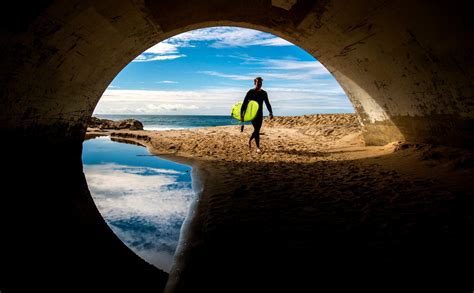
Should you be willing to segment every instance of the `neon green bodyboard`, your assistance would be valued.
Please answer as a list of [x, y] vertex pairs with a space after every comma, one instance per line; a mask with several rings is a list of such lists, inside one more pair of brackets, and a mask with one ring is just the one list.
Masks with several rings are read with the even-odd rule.
[[[257, 102], [253, 100], [250, 100], [247, 106], [244, 116], [244, 122], [251, 121], [255, 118], [258, 112], [258, 110], [259, 106]], [[240, 102], [233, 105], [231, 115], [234, 118], [240, 121], [240, 118], [241, 110], [243, 102]]]

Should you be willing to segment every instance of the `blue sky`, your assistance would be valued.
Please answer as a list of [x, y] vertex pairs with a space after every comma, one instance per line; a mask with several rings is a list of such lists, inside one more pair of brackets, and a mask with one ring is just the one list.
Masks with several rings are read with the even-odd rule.
[[321, 113], [354, 113], [353, 107], [339, 84], [323, 65], [302, 49], [276, 36], [255, 30], [232, 27], [212, 27], [187, 32], [168, 39], [150, 48], [137, 57], [118, 74], [104, 93], [93, 114], [222, 115], [229, 115], [231, 107], [234, 103], [242, 101], [247, 91], [253, 87], [253, 79], [257, 76], [264, 78], [263, 89], [268, 92], [275, 116], [288, 116]]

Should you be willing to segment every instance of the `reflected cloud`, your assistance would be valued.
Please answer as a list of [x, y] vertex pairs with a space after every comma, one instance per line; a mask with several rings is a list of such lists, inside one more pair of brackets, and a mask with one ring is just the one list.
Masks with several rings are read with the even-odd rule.
[[166, 271], [170, 270], [175, 250], [178, 242], [180, 229], [188, 210], [193, 196], [191, 182], [185, 181], [180, 183], [180, 176], [186, 173], [173, 170], [144, 167], [138, 167], [113, 164], [102, 164], [100, 165], [84, 165], [84, 170], [91, 193], [98, 208], [104, 218], [116, 235], [137, 254], [152, 264]]

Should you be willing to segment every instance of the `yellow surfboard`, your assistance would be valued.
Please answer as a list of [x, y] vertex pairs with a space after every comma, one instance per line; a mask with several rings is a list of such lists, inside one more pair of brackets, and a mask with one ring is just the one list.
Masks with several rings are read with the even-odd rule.
[[[251, 121], [255, 118], [258, 112], [259, 105], [256, 101], [252, 100], [250, 100], [247, 106], [244, 116], [244, 122]], [[241, 110], [243, 102], [239, 102], [232, 106], [231, 116], [236, 119], [240, 121]]]

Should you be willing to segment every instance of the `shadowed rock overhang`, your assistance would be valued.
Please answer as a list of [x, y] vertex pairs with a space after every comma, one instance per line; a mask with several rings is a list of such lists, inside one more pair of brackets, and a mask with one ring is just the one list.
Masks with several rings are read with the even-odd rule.
[[[72, 268], [87, 269], [102, 287], [116, 286], [99, 277], [105, 271], [115, 273], [125, 287], [139, 284], [145, 288], [162, 288], [166, 280], [165, 275], [137, 258], [110, 231], [92, 202], [82, 170], [81, 149], [87, 122], [102, 94], [116, 75], [140, 53], [159, 42], [180, 33], [194, 29], [222, 25], [252, 28], [277, 35], [301, 47], [327, 67], [338, 81], [353, 104], [363, 126], [366, 144], [383, 144], [396, 140], [463, 146], [473, 146], [474, 45], [472, 15], [466, 0], [452, 5], [439, 2], [402, 0], [398, 1], [288, 0], [273, 1], [261, 0], [222, 1], [218, 0], [103, 1], [35, 1], [27, 11], [22, 3], [12, 2], [4, 6], [1, 13], [0, 130], [4, 138], [1, 148], [6, 156], [4, 167], [10, 171], [5, 178], [7, 194], [2, 195], [2, 229], [5, 239], [11, 239], [2, 248], [2, 265], [8, 267], [6, 281], [22, 274], [27, 279], [38, 279], [42, 287], [54, 287], [57, 278], [77, 282], [78, 278]], [[47, 272], [55, 281], [41, 273], [46, 262], [53, 268]], [[22, 233], [23, 223], [31, 233]], [[34, 253], [29, 249], [32, 242], [37, 248]]]

